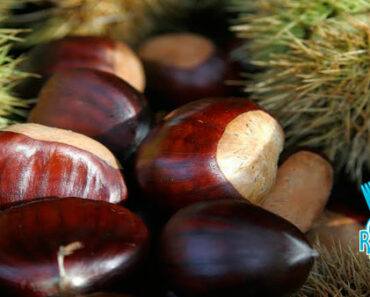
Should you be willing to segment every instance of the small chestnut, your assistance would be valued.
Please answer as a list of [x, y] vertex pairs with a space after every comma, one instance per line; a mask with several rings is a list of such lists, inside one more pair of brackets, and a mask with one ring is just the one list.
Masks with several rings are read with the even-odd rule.
[[109, 73], [91, 69], [70, 69], [56, 74], [45, 84], [40, 93], [39, 100], [35, 108], [31, 111], [28, 121], [54, 127], [71, 130], [91, 137], [107, 146], [120, 160], [125, 161], [137, 148], [149, 131], [151, 122], [151, 117], [146, 99], [142, 94], [118, 77]]
[[160, 243], [160, 258], [168, 284], [178, 297], [241, 297], [284, 296], [297, 290], [305, 281], [313, 265], [313, 260], [317, 253], [311, 247], [303, 234], [293, 225], [287, 221], [261, 208], [242, 201], [228, 200], [201, 202], [182, 209], [173, 216], [164, 228]]
[[226, 85], [226, 80], [234, 78], [234, 73], [226, 54], [219, 50], [212, 41], [200, 35], [187, 33], [177, 33], [175, 34], [166, 34], [154, 37], [149, 39], [140, 46], [138, 52], [144, 63], [145, 71], [147, 76], [148, 90], [152, 97], [162, 102], [150, 102], [152, 105], [162, 107], [177, 107], [188, 102], [207, 97], [222, 96], [232, 95], [230, 87]]
[[149, 244], [149, 233], [143, 221], [124, 207], [101, 201], [96, 201], [76, 198], [54, 199], [50, 198], [43, 200], [30, 202], [10, 208], [0, 213], [0, 285], [2, 290], [16, 296], [31, 297], [64, 296], [71, 296], [82, 293], [94, 292], [109, 287], [119, 281], [129, 281], [131, 275], [139, 269], [146, 255]]
[[142, 93], [145, 88], [145, 78], [144, 69], [142, 63], [136, 54], [125, 44], [103, 37], [71, 36], [58, 40], [54, 40], [49, 43], [39, 45], [32, 49], [28, 55], [28, 59], [20, 66], [22, 70], [40, 75], [42, 78], [30, 78], [25, 80], [18, 88], [19, 93], [24, 97], [28, 98], [37, 96], [40, 89], [46, 80], [52, 75], [61, 71], [73, 68], [87, 68], [99, 70], [112, 73], [120, 77], [126, 81]]
[[106, 147], [94, 140], [84, 135], [65, 130], [34, 124], [17, 124], [0, 131], [0, 207], [8, 206], [12, 204], [43, 197], [78, 197], [117, 203], [127, 199], [127, 189], [122, 175], [120, 171], [120, 165], [113, 155]]
[[355, 251], [359, 251], [359, 232], [366, 228], [359, 221], [352, 217], [331, 211], [325, 210], [318, 220], [307, 234], [308, 239], [313, 243], [319, 242], [319, 244], [325, 247], [329, 250], [331, 250], [341, 245], [342, 248], [350, 248]]
[[165, 117], [164, 121], [155, 126], [141, 145], [136, 156], [135, 173], [140, 187], [149, 199], [153, 200], [158, 207], [170, 212], [181, 208], [192, 203], [204, 200], [225, 199], [244, 199], [256, 204], [262, 204], [263, 198], [274, 184], [276, 175], [279, 155], [283, 149], [284, 137], [282, 128], [276, 120], [252, 101], [235, 98], [220, 98], [216, 99], [204, 99], [189, 103], [177, 109]]

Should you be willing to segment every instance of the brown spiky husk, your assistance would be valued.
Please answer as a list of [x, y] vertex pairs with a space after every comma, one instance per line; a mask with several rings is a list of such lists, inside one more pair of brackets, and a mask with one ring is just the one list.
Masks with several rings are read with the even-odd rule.
[[[13, 10], [14, 14], [8, 22], [10, 25], [15, 24], [32, 28], [32, 33], [25, 37], [26, 45], [33, 45], [64, 37], [68, 35], [85, 35], [106, 36], [135, 45], [152, 33], [182, 30], [186, 30], [186, 23], [189, 16], [198, 11], [217, 8], [221, 11], [225, 11], [228, 0], [189, 0], [185, 1], [179, 0], [108, 0], [101, 1], [96, 0], [5, 0], [4, 7]], [[29, 3], [37, 4], [39, 8], [29, 13], [17, 13], [17, 9]]]
[[306, 283], [298, 293], [293, 296], [295, 297], [366, 297], [370, 296], [370, 290], [369, 286], [370, 276], [370, 259], [364, 254], [338, 245], [330, 251], [318, 244], [315, 248], [319, 251], [320, 256], [316, 261], [309, 277]]
[[[130, 43], [135, 43], [140, 40], [150, 32], [154, 27], [154, 15], [159, 16], [163, 8], [162, 0], [106, 0], [102, 1], [96, 0], [19, 0], [17, 4], [18, 8], [20, 3], [24, 4], [31, 3], [38, 4], [40, 9], [29, 13], [14, 14], [8, 21], [9, 24], [16, 24], [28, 27], [32, 29], [32, 33], [26, 36], [25, 42], [29, 45], [37, 44], [64, 37], [68, 35], [84, 35], [107, 36], [117, 40], [121, 40]], [[51, 4], [51, 7], [42, 5], [46, 3]], [[11, 4], [9, 8], [15, 8]]]
[[254, 93], [253, 98], [276, 115], [285, 128], [288, 146], [303, 145], [323, 150], [331, 160], [335, 160], [338, 169], [343, 168], [358, 182], [362, 181], [363, 170], [370, 168], [370, 2], [361, 0], [348, 1], [344, 0], [333, 1], [317, 0], [310, 1], [272, 0], [253, 1], [245, 0], [243, 4], [249, 6], [255, 12], [244, 15], [240, 18], [241, 25], [234, 27], [243, 38], [251, 39], [246, 49], [245, 59], [253, 59], [254, 64], [260, 66], [265, 71], [254, 75], [247, 83], [246, 91]]

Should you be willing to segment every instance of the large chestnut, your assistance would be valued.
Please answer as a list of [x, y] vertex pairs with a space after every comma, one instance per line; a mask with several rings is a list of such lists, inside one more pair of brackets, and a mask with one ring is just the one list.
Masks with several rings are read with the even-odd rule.
[[97, 140], [106, 146], [121, 160], [126, 160], [134, 151], [149, 131], [151, 122], [150, 112], [145, 97], [124, 81], [112, 74], [90, 69], [71, 69], [56, 74], [48, 81], [41, 91], [37, 105], [30, 114], [28, 121], [54, 127], [67, 129], [84, 134]]
[[127, 198], [127, 189], [117, 161], [113, 155], [105, 146], [86, 136], [69, 131], [35, 124], [17, 124], [0, 131], [0, 206], [4, 207], [11, 204], [33, 199], [53, 196], [58, 197], [70, 197], [70, 196], [100, 200], [116, 203], [123, 201]]
[[173, 290], [177, 296], [195, 297], [199, 296], [206, 297], [251, 297], [284, 296], [298, 289], [305, 281], [311, 269], [316, 252], [312, 249], [305, 237], [295, 226], [278, 216], [253, 205], [241, 201], [225, 200], [197, 203], [181, 210], [172, 217], [165, 227], [160, 242], [160, 257], [168, 284]]
[[128, 280], [132, 274], [138, 269], [146, 254], [149, 242], [148, 230], [142, 220], [124, 207], [104, 202], [75, 198], [49, 199], [31, 202], [10, 208], [0, 213], [0, 286], [2, 290], [16, 295], [26, 297], [69, 296], [81, 293], [93, 292], [109, 286], [117, 281]]
[[40, 78], [34, 78], [26, 79], [18, 88], [21, 95], [28, 98], [37, 96], [38, 92], [45, 81], [54, 74], [72, 68], [87, 68], [99, 70], [112, 73], [122, 78], [142, 93], [145, 87], [145, 77], [143, 65], [137, 55], [125, 44], [102, 37], [71, 36], [58, 40], [54, 40], [49, 43], [39, 45], [32, 49], [28, 55], [28, 57], [21, 66], [22, 70], [40, 75]]
[[237, 98], [221, 98], [217, 99], [205, 99], [193, 102], [183, 106], [171, 113], [151, 131], [140, 147], [136, 159], [136, 176], [141, 188], [149, 199], [153, 200], [157, 206], [167, 211], [173, 211], [195, 202], [203, 200], [226, 199], [243, 199], [258, 204], [262, 203], [263, 199], [275, 182], [279, 155], [283, 148], [284, 138], [282, 128], [275, 119], [251, 101]]
[[227, 55], [217, 48], [211, 40], [199, 35], [187, 33], [176, 33], [174, 34], [166, 34], [150, 38], [139, 47], [139, 55], [143, 60], [148, 82], [148, 90], [153, 98], [155, 97], [156, 102], [151, 102], [153, 106], [166, 107], [177, 107], [188, 102], [207, 97], [231, 95], [232, 88], [226, 84], [227, 80], [235, 78], [233, 69]]

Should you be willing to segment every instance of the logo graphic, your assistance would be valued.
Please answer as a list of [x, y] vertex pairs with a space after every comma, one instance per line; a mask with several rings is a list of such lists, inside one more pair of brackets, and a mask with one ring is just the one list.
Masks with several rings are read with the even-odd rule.
[[369, 208], [370, 211], [370, 182], [368, 182], [361, 185], [361, 188], [362, 190], [364, 197], [365, 195], [365, 199]]
[[359, 242], [360, 252], [364, 252], [365, 253], [370, 257], [370, 218], [366, 226], [366, 229], [359, 232], [360, 234], [360, 240]]
[[[359, 244], [360, 252], [362, 252], [366, 253], [369, 257], [370, 260], [370, 218], [366, 226], [365, 230], [361, 230], [359, 233]], [[370, 211], [370, 182], [367, 182], [360, 186], [365, 197], [365, 199]]]

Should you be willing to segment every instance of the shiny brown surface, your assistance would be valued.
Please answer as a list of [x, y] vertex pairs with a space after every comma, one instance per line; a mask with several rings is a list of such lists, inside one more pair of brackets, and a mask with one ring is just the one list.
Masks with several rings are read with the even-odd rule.
[[93, 294], [77, 296], [78, 297], [132, 297], [134, 296], [128, 295], [117, 294], [111, 293], [95, 293]]
[[35, 97], [43, 84], [48, 78], [54, 74], [68, 69], [83, 68], [94, 69], [112, 73], [122, 78], [139, 90], [143, 92], [145, 85], [145, 81], [144, 70], [140, 60], [136, 55], [128, 46], [104, 37], [71, 36], [45, 44], [39, 45], [34, 48], [30, 51], [29, 56], [21, 66], [23, 70], [41, 75], [41, 78], [37, 78], [27, 79], [19, 88], [24, 97]]
[[219, 99], [206, 99], [190, 103], [176, 110], [167, 116], [164, 121], [157, 125], [143, 142], [139, 149], [136, 160], [136, 176], [141, 188], [149, 199], [154, 201], [157, 206], [166, 210], [173, 211], [195, 202], [203, 200], [228, 199], [244, 199], [227, 180], [220, 170], [216, 158], [216, 154], [218, 142], [229, 122], [241, 114], [250, 111], [261, 109], [251, 101], [233, 98], [229, 99]]
[[0, 206], [6, 206], [23, 201], [52, 196], [59, 197], [68, 197], [72, 196], [97, 200], [102, 200], [117, 203], [123, 201], [127, 198], [127, 188], [119, 169], [113, 167], [92, 153], [64, 143], [44, 141], [28, 137], [23, 134], [3, 131], [0, 135]]
[[312, 266], [314, 254], [303, 234], [293, 225], [281, 218], [258, 207], [239, 201], [223, 200], [221, 201], [203, 202], [195, 204], [181, 210], [172, 217], [165, 227], [161, 238], [160, 253], [164, 271], [169, 285], [178, 296], [194, 297], [198, 296], [211, 297], [253, 297], [282, 296], [298, 289], [305, 281]]
[[144, 96], [118, 77], [109, 73], [88, 69], [71, 69], [54, 75], [43, 88], [40, 94], [39, 102], [30, 114], [28, 121], [70, 130], [84, 134], [97, 140], [107, 146], [120, 160], [124, 160], [132, 154], [149, 131], [151, 119], [147, 102]]
[[[21, 206], [10, 208], [0, 214], [0, 284], [3, 292], [9, 292], [19, 296], [29, 297], [54, 296], [65, 296], [69, 294], [93, 292], [109, 286], [114, 281], [122, 281], [129, 276], [143, 259], [148, 243], [148, 231], [143, 222], [139, 218], [124, 207], [104, 202], [72, 198], [54, 199], [27, 203]], [[82, 246], [64, 257], [64, 266], [65, 274], [61, 274], [61, 266], [57, 260], [61, 247], [66, 247], [78, 241]]]

